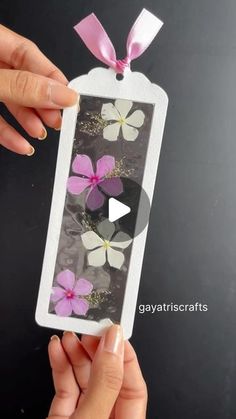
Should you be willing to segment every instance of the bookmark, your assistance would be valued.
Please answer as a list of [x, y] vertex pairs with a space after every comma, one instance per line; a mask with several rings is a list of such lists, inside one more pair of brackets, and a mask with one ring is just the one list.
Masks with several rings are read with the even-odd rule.
[[155, 183], [168, 102], [168, 97], [162, 88], [150, 82], [144, 74], [130, 70], [132, 61], [140, 56], [148, 47], [162, 26], [162, 22], [151, 13], [143, 9], [129, 32], [126, 48], [128, 53], [124, 59], [117, 59], [113, 44], [96, 16], [91, 14], [73, 27], [92, 54], [99, 60], [108, 66], [95, 68], [85, 75], [80, 76], [70, 82], [69, 86], [80, 93], [80, 103], [64, 110], [49, 224], [38, 299], [36, 311], [36, 320], [38, 324], [47, 327], [93, 335], [102, 335], [105, 329], [113, 323], [119, 323], [123, 326], [125, 338], [129, 338], [132, 332], [147, 232], [150, 209]]

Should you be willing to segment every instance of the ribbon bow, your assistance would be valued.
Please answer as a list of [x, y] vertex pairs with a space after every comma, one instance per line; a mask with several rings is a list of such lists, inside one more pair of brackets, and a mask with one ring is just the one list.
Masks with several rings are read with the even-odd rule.
[[125, 58], [120, 60], [116, 58], [116, 54], [115, 49], [108, 35], [100, 22], [94, 13], [90, 14], [74, 26], [75, 31], [77, 32], [87, 47], [95, 57], [112, 68], [118, 73], [123, 73], [126, 68], [129, 68], [132, 60], [140, 56], [148, 47], [163, 25], [163, 22], [151, 13], [145, 9], [143, 9], [130, 30], [127, 40], [126, 47], [127, 54]]

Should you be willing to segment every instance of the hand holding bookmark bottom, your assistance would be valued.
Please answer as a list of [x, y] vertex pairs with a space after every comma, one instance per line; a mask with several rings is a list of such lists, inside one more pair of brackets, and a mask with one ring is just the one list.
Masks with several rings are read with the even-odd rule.
[[52, 371], [55, 393], [47, 419], [89, 419], [93, 418], [106, 419], [145, 419], [146, 415], [147, 394], [146, 385], [142, 375], [134, 349], [129, 342], [123, 340], [121, 327], [113, 325], [101, 339], [85, 335], [79, 340], [76, 335], [71, 332], [65, 332], [61, 340], [57, 336], [53, 336], [49, 344], [49, 357]]

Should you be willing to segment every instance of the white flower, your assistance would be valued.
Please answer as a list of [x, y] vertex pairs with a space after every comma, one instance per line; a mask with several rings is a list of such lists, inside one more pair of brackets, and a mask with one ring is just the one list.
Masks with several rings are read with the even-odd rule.
[[132, 108], [133, 102], [128, 100], [120, 99], [115, 100], [115, 106], [111, 103], [106, 103], [102, 105], [101, 116], [104, 120], [109, 121], [117, 121], [106, 126], [103, 130], [103, 135], [104, 139], [111, 141], [116, 141], [119, 135], [120, 129], [121, 128], [124, 139], [128, 141], [134, 141], [137, 137], [139, 132], [137, 128], [141, 127], [143, 125], [145, 116], [142, 110], [135, 110], [131, 115], [127, 117], [128, 114]]
[[88, 231], [81, 235], [82, 242], [85, 248], [92, 251], [88, 253], [88, 261], [89, 265], [97, 267], [105, 265], [106, 259], [111, 267], [121, 269], [125, 259], [124, 254], [120, 251], [113, 249], [113, 247], [124, 249], [128, 247], [132, 241], [132, 240], [128, 234], [122, 232], [118, 232], [114, 237], [112, 241], [110, 241], [115, 231], [115, 225], [106, 219], [99, 224], [97, 228], [103, 239], [97, 234], [93, 231]]

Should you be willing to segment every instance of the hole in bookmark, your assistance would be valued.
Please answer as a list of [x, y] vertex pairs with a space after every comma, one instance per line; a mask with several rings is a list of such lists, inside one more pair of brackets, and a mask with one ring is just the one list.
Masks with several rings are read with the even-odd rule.
[[123, 80], [124, 76], [122, 73], [117, 73], [116, 75], [116, 79], [119, 81]]

